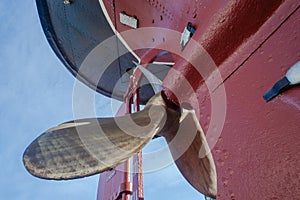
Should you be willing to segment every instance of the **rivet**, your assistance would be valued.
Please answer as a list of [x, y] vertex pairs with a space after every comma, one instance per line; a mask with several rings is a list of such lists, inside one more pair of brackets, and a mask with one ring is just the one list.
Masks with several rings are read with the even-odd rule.
[[70, 5], [71, 4], [70, 0], [64, 0], [64, 4], [66, 5]]

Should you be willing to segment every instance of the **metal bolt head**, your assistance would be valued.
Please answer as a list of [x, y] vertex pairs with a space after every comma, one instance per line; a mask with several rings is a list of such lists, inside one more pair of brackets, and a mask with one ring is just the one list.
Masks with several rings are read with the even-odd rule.
[[64, 4], [67, 5], [71, 4], [72, 3], [68, 0], [64, 0]]

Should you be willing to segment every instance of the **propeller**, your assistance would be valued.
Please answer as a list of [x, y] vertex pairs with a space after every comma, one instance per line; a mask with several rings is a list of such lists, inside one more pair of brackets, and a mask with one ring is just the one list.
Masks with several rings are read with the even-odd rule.
[[48, 130], [32, 142], [25, 151], [23, 157], [23, 162], [25, 167], [31, 174], [40, 178], [60, 180], [67, 179], [73, 179], [88, 176], [108, 170], [126, 160], [137, 152], [148, 143], [157, 132], [159, 132], [166, 118], [166, 108], [160, 95], [155, 95], [149, 102], [141, 112], [114, 118], [101, 118], [77, 120], [64, 123]]
[[[206, 142], [205, 136], [200, 126], [194, 111], [185, 109], [180, 109], [170, 105], [169, 102], [165, 101], [162, 93], [159, 93], [151, 98], [142, 111], [120, 117], [110, 118], [104, 118], [84, 119], [66, 122], [48, 130], [32, 142], [27, 148], [24, 153], [23, 158], [24, 165], [31, 174], [39, 178], [59, 180], [74, 179], [93, 175], [110, 169], [125, 161], [144, 147], [155, 135], [164, 136], [168, 142], [171, 153], [179, 169], [183, 175], [191, 185], [203, 194], [214, 198], [216, 195], [216, 172], [212, 156]], [[205, 150], [200, 152], [200, 149]]]
[[215, 166], [213, 158], [211, 152], [207, 143], [206, 138], [197, 118], [194, 110], [182, 109], [181, 116], [179, 120], [179, 127], [175, 136], [174, 132], [167, 131], [158, 133], [165, 137], [168, 143], [170, 151], [175, 162], [179, 170], [188, 182], [196, 189], [203, 194], [207, 196], [212, 198], [216, 198], [217, 192], [217, 179]]

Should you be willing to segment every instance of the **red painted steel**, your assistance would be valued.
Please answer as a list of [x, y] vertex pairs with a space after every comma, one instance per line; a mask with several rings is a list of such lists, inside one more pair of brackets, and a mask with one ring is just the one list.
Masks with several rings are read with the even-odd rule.
[[[133, 156], [132, 160], [133, 174], [132, 172], [133, 191], [132, 200], [143, 200], [144, 198], [144, 188], [143, 181], [142, 162], [142, 151], [140, 151], [134, 156]], [[139, 93], [139, 89], [135, 89], [134, 93], [133, 94], [133, 99], [134, 111], [136, 112], [140, 111]]]
[[[166, 28], [177, 31], [181, 33], [189, 21], [197, 30], [193, 38], [201, 43], [214, 59], [218, 66], [221, 63], [230, 55], [234, 52], [236, 48], [244, 42], [248, 37], [257, 32], [258, 28], [264, 23], [283, 2], [282, 0], [264, 1], [251, 0], [227, 1], [217, 1], [203, 0], [198, 2], [193, 0], [181, 1], [157, 0], [138, 1], [124, 0], [120, 1], [110, 0], [103, 1], [116, 28], [120, 32], [132, 29], [120, 23], [119, 18], [119, 13], [124, 12], [130, 16], [136, 16], [139, 21], [139, 27], [157, 27]], [[137, 50], [136, 53], [141, 57], [145, 57], [149, 54], [151, 60], [153, 57], [150, 52], [154, 49], [145, 49], [141, 51]], [[164, 33], [152, 33], [154, 42], [156, 38], [164, 37], [167, 41], [168, 35], [161, 35]], [[145, 45], [140, 44], [142, 49]]]
[[[143, 184], [142, 163], [142, 150], [132, 157], [132, 166], [130, 160], [128, 160], [124, 163], [119, 165], [115, 168], [110, 171], [102, 173], [100, 176], [98, 189], [97, 200], [143, 200], [144, 198]], [[125, 102], [122, 104], [117, 113], [116, 116], [120, 116], [132, 113], [131, 105], [134, 105], [133, 111], [136, 112], [140, 111], [139, 95], [139, 91], [138, 87], [140, 79], [142, 74], [139, 70], [135, 70], [133, 75], [131, 77], [129, 86], [124, 98]], [[132, 175], [132, 180], [130, 179]]]
[[[283, 77], [289, 67], [295, 63], [300, 57], [300, 40], [299, 36], [300, 30], [300, 10], [298, 10], [283, 23], [276, 32], [275, 32], [240, 66], [238, 70], [227, 79], [224, 84], [226, 89], [227, 97], [227, 114], [224, 128], [217, 144], [213, 150], [213, 155], [217, 165], [218, 183], [218, 199], [296, 199], [300, 197], [299, 180], [299, 167], [300, 135], [300, 127], [299, 123], [300, 119], [300, 87], [297, 86], [285, 92], [281, 95], [267, 103], [262, 99], [262, 95], [278, 80]], [[210, 115], [204, 115], [200, 120], [204, 124], [208, 122], [204, 118]], [[202, 104], [205, 108], [207, 101]]]
[[100, 174], [99, 183], [97, 196], [97, 200], [129, 200], [131, 194], [133, 190], [132, 188], [132, 184], [130, 181], [130, 175], [127, 171], [130, 166], [129, 162], [127, 160], [126, 162], [109, 171]]
[[[130, 163], [131, 162], [127, 161], [124, 163], [119, 165], [115, 168], [110, 171], [104, 172], [100, 174], [98, 190], [97, 196], [97, 200], [128, 200], [130, 199], [130, 195], [133, 191], [132, 187], [132, 183], [130, 181], [130, 175], [129, 171], [130, 169]], [[128, 113], [128, 104], [124, 103], [123, 103], [121, 107], [119, 109], [116, 115], [117, 116], [121, 116], [127, 113]]]
[[[193, 39], [199, 42], [211, 56], [219, 69], [223, 80], [216, 84], [223, 84], [226, 90], [226, 112], [225, 124], [217, 143], [212, 150], [217, 169], [218, 189], [217, 199], [296, 199], [300, 197], [299, 178], [300, 125], [300, 89], [297, 85], [266, 104], [262, 96], [277, 81], [284, 76], [289, 67], [300, 59], [300, 18], [299, 1], [295, 0], [256, 1], [252, 0], [238, 1], [171, 1], [164, 0], [132, 1], [128, 0], [118, 1], [105, 0], [104, 2], [115, 25], [119, 32], [130, 29], [119, 23], [117, 16], [119, 12], [125, 11], [129, 15], [135, 15], [139, 20], [139, 27], [163, 27], [182, 32], [187, 23], [191, 21], [196, 30]], [[207, 131], [211, 121], [211, 98], [223, 99], [218, 92], [220, 88], [216, 87], [213, 94], [209, 94], [207, 87], [203, 80], [211, 75], [211, 71], [207, 71], [204, 77], [200, 76], [193, 66], [174, 55], [175, 65], [164, 81], [164, 92], [170, 100], [177, 104], [186, 102], [195, 107], [200, 102], [199, 120], [205, 132]], [[144, 59], [150, 61], [153, 57], [153, 50], [149, 49], [135, 52]], [[187, 78], [192, 86], [193, 90], [186, 90], [185, 85], [181, 83], [182, 77]], [[192, 55], [196, 55], [193, 49], [186, 46], [185, 53]], [[154, 41], [156, 36], [169, 37], [163, 33], [152, 33]], [[190, 94], [197, 93], [197, 103], [190, 99]], [[174, 92], [181, 95], [173, 96]], [[139, 46], [143, 48], [143, 42]], [[200, 59], [194, 56], [194, 60]]]

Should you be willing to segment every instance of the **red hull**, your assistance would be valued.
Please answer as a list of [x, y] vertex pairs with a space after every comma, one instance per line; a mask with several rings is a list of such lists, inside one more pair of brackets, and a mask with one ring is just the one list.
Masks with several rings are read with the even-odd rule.
[[[188, 102], [198, 111], [199, 120], [205, 132], [212, 131], [207, 135], [216, 165], [218, 184], [218, 199], [296, 199], [300, 196], [299, 183], [299, 177], [300, 125], [300, 90], [299, 86], [294, 87], [267, 103], [261, 96], [274, 85], [300, 57], [300, 16], [299, 1], [295, 0], [285, 1], [203, 1], [196, 3], [196, 1], [172, 2], [166, 0], [132, 1], [127, 0], [119, 1], [104, 0], [103, 2], [110, 18], [117, 31], [121, 33], [131, 28], [120, 23], [118, 16], [122, 12], [138, 18], [140, 27], [162, 27], [182, 32], [188, 21], [197, 29], [192, 38], [201, 44], [210, 55], [217, 66], [222, 77], [222, 82], [216, 82], [211, 78], [212, 71], [204, 69], [205, 74], [200, 75], [195, 68], [178, 56], [173, 55], [173, 60], [175, 64], [163, 82], [165, 88], [164, 91], [170, 100], [177, 104]], [[217, 99], [217, 105], [223, 105], [224, 96], [221, 90], [225, 88], [226, 94], [226, 116], [224, 116], [224, 126], [219, 129], [223, 124], [222, 116], [216, 120], [211, 107], [211, 99]], [[144, 64], [151, 61], [158, 51], [149, 49], [134, 51]], [[158, 47], [168, 40], [169, 35], [163, 32], [149, 32]], [[147, 41], [136, 43], [125, 35], [124, 39], [132, 49], [148, 47]], [[187, 45], [184, 53], [191, 55], [197, 54], [191, 46]], [[193, 89], [188, 90], [184, 84], [180, 84], [184, 77], [188, 80]], [[207, 85], [214, 81], [213, 93], [208, 91]], [[189, 98], [195, 92], [198, 99]], [[196, 62], [199, 58], [191, 56], [192, 61]], [[164, 38], [161, 42], [156, 38]], [[213, 108], [220, 109], [222, 114], [223, 108]]]

